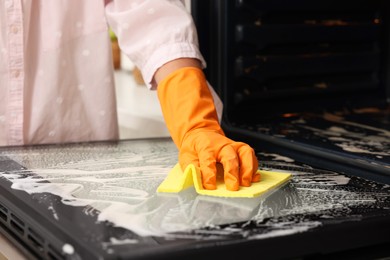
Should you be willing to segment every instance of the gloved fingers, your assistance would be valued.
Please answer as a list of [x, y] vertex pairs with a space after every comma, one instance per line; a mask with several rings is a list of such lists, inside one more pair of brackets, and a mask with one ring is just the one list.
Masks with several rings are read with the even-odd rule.
[[257, 180], [258, 177], [254, 178], [258, 168], [258, 161], [255, 155], [255, 153], [253, 149], [248, 145], [244, 143], [239, 142], [235, 144], [237, 151], [238, 156], [240, 168], [239, 167], [240, 185], [242, 186], [249, 187], [254, 180]]
[[199, 161], [202, 180], [203, 187], [208, 190], [215, 190], [217, 186], [216, 185], [216, 180], [217, 172], [215, 155], [212, 152], [205, 150], [199, 152]]
[[188, 165], [192, 164], [197, 167], [199, 168], [200, 167], [198, 158], [195, 154], [186, 152], [188, 153], [179, 153], [179, 163], [183, 172], [187, 167]]
[[261, 176], [260, 173], [257, 172], [257, 169], [256, 171], [253, 175], [252, 178], [252, 182], [259, 182], [261, 180]]
[[234, 148], [230, 145], [225, 145], [220, 151], [217, 160], [223, 165], [224, 171], [224, 180], [227, 190], [235, 191], [239, 190], [239, 159], [237, 158], [237, 154]]

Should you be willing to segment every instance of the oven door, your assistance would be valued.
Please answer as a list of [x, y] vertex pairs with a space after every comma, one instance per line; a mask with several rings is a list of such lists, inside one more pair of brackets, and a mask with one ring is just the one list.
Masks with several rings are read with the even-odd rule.
[[208, 63], [206, 75], [224, 102], [223, 128], [230, 137], [248, 142], [258, 151], [271, 151], [286, 155], [314, 166], [346, 173], [385, 183], [390, 183], [390, 89], [388, 68], [389, 54], [389, 1], [369, 0], [347, 1], [325, 0], [318, 1], [300, 0], [290, 1], [286, 0], [260, 1], [243, 0], [231, 1], [193, 1], [192, 10], [198, 29], [201, 49]]

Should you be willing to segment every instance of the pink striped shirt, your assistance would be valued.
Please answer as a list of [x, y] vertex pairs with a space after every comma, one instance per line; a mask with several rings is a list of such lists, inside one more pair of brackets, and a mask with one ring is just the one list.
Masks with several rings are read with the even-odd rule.
[[114, 140], [118, 138], [118, 130], [111, 46], [108, 31], [109, 26], [116, 32], [121, 48], [140, 69], [150, 89], [155, 88], [150, 83], [157, 68], [171, 60], [182, 57], [190, 57], [200, 59], [205, 67], [204, 60], [199, 52], [197, 35], [191, 17], [180, 0], [55, 0], [0, 0], [0, 146], [31, 144], [73, 142], [99, 140]]

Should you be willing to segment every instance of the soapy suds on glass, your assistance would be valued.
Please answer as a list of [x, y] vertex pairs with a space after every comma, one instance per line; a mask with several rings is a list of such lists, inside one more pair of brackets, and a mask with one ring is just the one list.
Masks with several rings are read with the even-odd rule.
[[[330, 215], [329, 211], [347, 215], [350, 206], [375, 204], [378, 200], [378, 195], [370, 192], [356, 192], [343, 188], [349, 183], [350, 177], [331, 172], [319, 175], [304, 171], [296, 172], [290, 183], [269, 194], [253, 199], [229, 199], [200, 196], [191, 188], [175, 196], [156, 194], [156, 189], [177, 161], [177, 151], [168, 143], [147, 145], [134, 143], [129, 146], [111, 146], [101, 149], [92, 147], [28, 150], [16, 150], [7, 155], [28, 169], [0, 173], [0, 175], [13, 183], [12, 187], [32, 194], [45, 192], [59, 196], [64, 204], [75, 206], [84, 206], [85, 215], [98, 214], [98, 221], [109, 221], [115, 226], [130, 230], [141, 236], [165, 236], [180, 237], [180, 232], [199, 230], [193, 237], [201, 234], [218, 235], [226, 235], [239, 233], [247, 238], [252, 239], [302, 232], [320, 225], [318, 221], [291, 222], [291, 216], [311, 213], [326, 217]], [[245, 223], [260, 223], [264, 221], [270, 226], [270, 231], [260, 235], [229, 226], [230, 223]], [[293, 164], [295, 160], [274, 154], [262, 154], [274, 163]], [[282, 218], [280, 224], [266, 220], [271, 218]], [[54, 209], [50, 207], [54, 220], [59, 218]], [[227, 224], [225, 228], [211, 228]], [[283, 216], [288, 216], [287, 220], [283, 222]], [[112, 243], [120, 243], [113, 238]], [[389, 196], [384, 192], [383, 196]]]
[[[355, 119], [360, 117], [360, 115], [356, 117], [356, 114], [373, 113], [373, 109], [363, 109], [358, 111], [350, 112], [325, 113], [321, 114], [305, 113], [299, 114], [289, 120], [275, 120], [269, 123], [262, 123], [257, 125], [245, 124], [239, 126], [249, 130], [254, 129], [258, 132], [280, 138], [286, 138], [293, 141], [306, 144], [312, 146], [316, 146], [338, 152], [339, 151], [354, 156], [365, 158], [383, 166], [390, 169], [389, 163], [390, 157], [390, 136], [388, 114], [380, 114], [380, 110], [376, 115], [368, 114], [363, 116], [360, 122], [348, 120], [350, 118]], [[368, 120], [370, 123], [375, 122], [378, 127], [368, 124], [363, 124], [364, 120]]]

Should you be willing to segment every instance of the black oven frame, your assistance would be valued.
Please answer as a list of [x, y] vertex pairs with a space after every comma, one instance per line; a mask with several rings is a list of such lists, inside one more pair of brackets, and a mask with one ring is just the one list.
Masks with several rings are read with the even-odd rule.
[[[254, 131], [245, 127], [246, 123], [269, 122], [282, 113], [311, 110], [321, 113], [324, 107], [329, 110], [347, 107], [351, 108], [369, 106], [378, 107], [388, 119], [390, 112], [390, 75], [389, 70], [390, 50], [390, 5], [387, 1], [375, 0], [343, 1], [329, 0], [319, 1], [297, 0], [293, 1], [281, 0], [219, 0], [207, 1], [193, 0], [191, 9], [198, 30], [200, 47], [208, 65], [205, 71], [207, 78], [220, 96], [224, 104], [222, 126], [228, 136], [250, 143], [257, 151], [266, 150], [282, 154], [314, 166], [346, 173], [385, 183], [390, 183], [390, 157], [380, 160], [324, 148], [318, 143], [302, 143], [289, 139]], [[309, 49], [309, 55], [298, 52]], [[326, 82], [326, 88], [321, 88], [322, 82]], [[244, 74], [253, 68], [249, 76]], [[389, 132], [388, 123], [384, 130]], [[283, 87], [292, 84], [291, 88]]]

